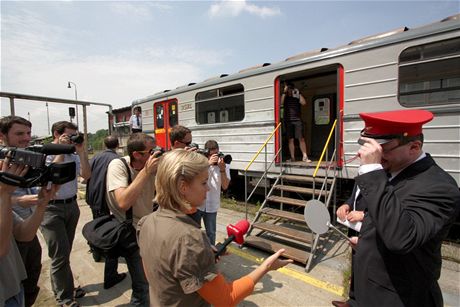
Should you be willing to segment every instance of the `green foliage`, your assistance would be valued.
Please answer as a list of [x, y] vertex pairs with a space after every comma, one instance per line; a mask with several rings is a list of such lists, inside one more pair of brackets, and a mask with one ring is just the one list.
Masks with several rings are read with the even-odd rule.
[[94, 148], [92, 149], [95, 151], [100, 151], [104, 149], [104, 146], [103, 141], [106, 136], [108, 136], [108, 130], [106, 129], [97, 130], [95, 134], [89, 133], [88, 134], [88, 147]]

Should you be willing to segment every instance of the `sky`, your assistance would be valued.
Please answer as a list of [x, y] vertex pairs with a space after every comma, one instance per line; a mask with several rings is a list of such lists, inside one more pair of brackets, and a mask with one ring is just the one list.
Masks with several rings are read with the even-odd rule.
[[[191, 82], [198, 82], [222, 74], [231, 74], [245, 68], [264, 63], [276, 63], [296, 54], [325, 47], [331, 48], [346, 44], [352, 40], [406, 26], [412, 28], [432, 23], [460, 12], [460, 1], [327, 1], [86, 1], [1, 1], [1, 52], [0, 91], [68, 99], [75, 99], [75, 88], [66, 88], [69, 80], [76, 85], [78, 99], [111, 104], [114, 109], [129, 106], [133, 101], [166, 89], [172, 89]], [[49, 135], [45, 102], [16, 100], [15, 107], [16, 115], [31, 119], [33, 135]], [[89, 106], [88, 111], [88, 131], [92, 132], [107, 128], [107, 107]], [[49, 117], [51, 123], [61, 120], [68, 120], [68, 105], [49, 103]], [[1, 98], [0, 116], [10, 115], [9, 99]], [[81, 106], [79, 118], [82, 127]]]

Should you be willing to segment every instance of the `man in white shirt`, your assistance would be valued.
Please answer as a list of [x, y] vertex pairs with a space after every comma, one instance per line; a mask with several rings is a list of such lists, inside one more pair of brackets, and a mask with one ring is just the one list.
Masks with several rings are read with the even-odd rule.
[[52, 124], [53, 143], [58, 144], [73, 144], [76, 150], [76, 154], [47, 155], [47, 163], [76, 162], [76, 174], [75, 179], [64, 184], [62, 184], [54, 199], [49, 202], [40, 228], [48, 247], [48, 254], [51, 259], [51, 284], [58, 305], [75, 307], [79, 305], [74, 299], [83, 297], [86, 293], [81, 287], [74, 288], [74, 284], [73, 275], [70, 264], [70, 256], [77, 226], [80, 214], [80, 210], [77, 202], [78, 176], [79, 175], [86, 180], [91, 177], [91, 171], [87, 155], [84, 148], [84, 142], [79, 144], [71, 142], [71, 136], [77, 135], [77, 126], [70, 122], [66, 121], [60, 121]]
[[227, 190], [230, 182], [230, 166], [224, 162], [223, 157], [219, 156], [219, 147], [217, 142], [213, 140], [208, 140], [205, 144], [205, 150], [208, 151], [209, 172], [208, 182], [209, 190], [207, 194], [205, 202], [202, 206], [198, 208], [197, 212], [192, 215], [192, 218], [201, 226], [201, 218], [203, 218], [207, 235], [212, 245], [215, 245], [216, 235], [216, 220], [217, 212], [220, 206], [221, 189]]
[[142, 132], [142, 124], [141, 109], [140, 107], [136, 107], [134, 110], [134, 114], [131, 116], [130, 120], [130, 124], [131, 132], [133, 133]]

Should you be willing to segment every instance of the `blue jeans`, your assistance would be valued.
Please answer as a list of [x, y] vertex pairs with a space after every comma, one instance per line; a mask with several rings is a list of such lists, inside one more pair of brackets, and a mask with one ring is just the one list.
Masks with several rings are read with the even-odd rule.
[[131, 278], [132, 282], [132, 295], [131, 299], [130, 304], [137, 306], [149, 306], [149, 285], [145, 277], [144, 270], [143, 271], [142, 260], [138, 249], [136, 252], [126, 257], [124, 257], [126, 261]]
[[216, 222], [217, 212], [212, 212], [212, 213], [199, 210], [198, 209], [194, 215], [193, 214], [193, 218], [200, 226], [201, 224], [201, 219], [203, 219], [206, 231], [207, 237], [208, 237], [211, 244], [211, 245], [215, 245], [216, 237]]
[[41, 231], [44, 237], [48, 247], [48, 255], [51, 259], [51, 266], [50, 271], [52, 288], [56, 299], [59, 304], [70, 302], [74, 299], [74, 283], [72, 271], [70, 265], [70, 255], [77, 225], [80, 214], [80, 211], [76, 199], [70, 203], [60, 204], [49, 203], [44, 215], [41, 227]]

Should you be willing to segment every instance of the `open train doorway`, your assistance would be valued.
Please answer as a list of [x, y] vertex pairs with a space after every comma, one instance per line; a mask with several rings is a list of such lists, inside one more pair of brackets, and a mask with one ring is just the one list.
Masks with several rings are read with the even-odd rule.
[[[329, 66], [291, 73], [279, 76], [276, 83], [278, 96], [275, 100], [278, 104], [279, 115], [277, 120], [282, 122], [281, 138], [283, 150], [282, 154], [284, 163], [288, 163], [295, 166], [313, 166], [318, 161], [325, 146], [327, 139], [340, 108], [339, 98], [341, 91], [339, 87], [342, 83], [339, 79], [341, 75], [341, 65]], [[336, 145], [333, 137], [327, 149], [328, 161], [332, 156]], [[297, 99], [283, 103], [283, 95], [288, 96], [293, 96]], [[306, 153], [310, 162], [305, 161], [302, 140], [305, 140]]]

